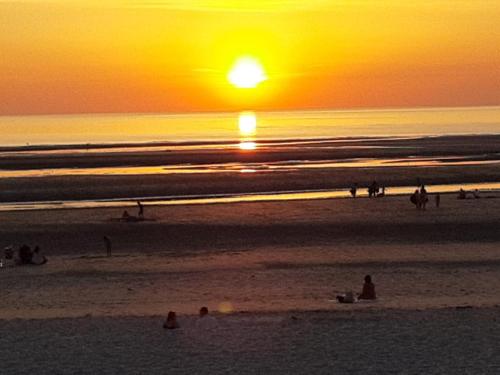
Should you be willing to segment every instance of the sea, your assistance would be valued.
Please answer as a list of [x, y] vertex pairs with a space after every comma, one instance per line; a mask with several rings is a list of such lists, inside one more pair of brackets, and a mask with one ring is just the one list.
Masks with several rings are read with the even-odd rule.
[[20, 116], [0, 116], [0, 147], [17, 146], [103, 144], [173, 142], [196, 142], [205, 143], [225, 141], [238, 142], [258, 142], [262, 140], [336, 138], [342, 137], [419, 136], [453, 135], [462, 134], [500, 134], [500, 106], [488, 107], [430, 108], [341, 110], [284, 111], [266, 112], [247, 111], [228, 113], [152, 114], [94, 114], [72, 115]]
[[[385, 151], [378, 156], [321, 160], [316, 154], [323, 152], [328, 156], [331, 149], [338, 153], [344, 146], [347, 154], [354, 149], [372, 151], [377, 148], [404, 148], [404, 145], [378, 146], [366, 140], [383, 140], [420, 139], [451, 136], [500, 135], [500, 106], [483, 107], [376, 109], [350, 110], [316, 110], [260, 112], [248, 110], [239, 112], [172, 114], [102, 114], [23, 116], [0, 116], [0, 182], [13, 178], [32, 178], [65, 176], [140, 175], [181, 174], [198, 175], [208, 173], [286, 173], [296, 171], [315, 170], [336, 168], [419, 167], [472, 165], [495, 166], [500, 164], [500, 144], [486, 155], [434, 156], [412, 156], [387, 158]], [[195, 204], [274, 200], [343, 198], [349, 196], [348, 189], [293, 190], [252, 191], [247, 194], [219, 194], [215, 192], [206, 195], [186, 196], [136, 196], [87, 200], [83, 199], [67, 201], [33, 201], [23, 198], [22, 202], [10, 199], [0, 200], [0, 210], [100, 207], [121, 206], [134, 203], [136, 199], [149, 200], [151, 204]], [[85, 165], [85, 155], [113, 153], [114, 160], [122, 160], [115, 155], [129, 155], [151, 153], [150, 155], [181, 155], [180, 162], [158, 162], [161, 158], [143, 159], [139, 165], [112, 165], [109, 158], [102, 158], [103, 165]], [[469, 189], [500, 190], [500, 182], [490, 180], [467, 184], [453, 184], [430, 187], [430, 191], [453, 192], [464, 186]], [[388, 194], [409, 194], [415, 186], [399, 186], [391, 188]], [[72, 156], [77, 156], [83, 163], [71, 166]], [[65, 158], [65, 164], [51, 163], [58, 158]], [[247, 156], [241, 156], [237, 152], [245, 152]], [[42, 158], [45, 164], [36, 164]], [[340, 142], [351, 141], [347, 146]], [[228, 161], [227, 155], [235, 159]]]

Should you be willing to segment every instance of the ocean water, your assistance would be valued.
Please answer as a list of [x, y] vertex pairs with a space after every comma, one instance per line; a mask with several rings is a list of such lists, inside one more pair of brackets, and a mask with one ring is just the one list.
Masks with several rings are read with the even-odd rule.
[[265, 140], [352, 137], [434, 136], [439, 135], [472, 134], [500, 134], [500, 107], [435, 108], [356, 110], [329, 110], [270, 112], [210, 113], [196, 114], [121, 114], [87, 115], [31, 116], [0, 116], [0, 147], [14, 146], [121, 143], [174, 142], [240, 142], [243, 148], [251, 148], [260, 141]]

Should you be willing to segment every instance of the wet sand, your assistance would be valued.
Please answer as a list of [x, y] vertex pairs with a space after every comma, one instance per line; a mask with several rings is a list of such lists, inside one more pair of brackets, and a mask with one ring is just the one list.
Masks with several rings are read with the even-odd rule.
[[[5, 152], [0, 156], [0, 168], [10, 173], [31, 173], [31, 177], [0, 177], [0, 202], [17, 202], [107, 199], [145, 197], [226, 194], [237, 194], [259, 192], [316, 190], [321, 189], [346, 189], [356, 182], [362, 187], [368, 186], [374, 179], [384, 186], [411, 186], [420, 184], [448, 184], [490, 182], [500, 182], [500, 136], [482, 136], [429, 137], [408, 139], [356, 140], [334, 140], [317, 142], [311, 145], [301, 144], [269, 145], [255, 151], [228, 149], [216, 149], [145, 151], [95, 152], [88, 154], [75, 153], [70, 150], [66, 154], [48, 153], [20, 154]], [[143, 167], [186, 167], [181, 173], [165, 174], [121, 175], [116, 171], [107, 175], [103, 172], [93, 175], [90, 169], [85, 176], [78, 168]], [[323, 161], [327, 164], [332, 161], [364, 160], [393, 158], [402, 160], [398, 166], [372, 164], [355, 168], [338, 166], [334, 167], [301, 168], [300, 163]], [[55, 174], [59, 168], [64, 168], [68, 175], [46, 175], [36, 178], [36, 170], [52, 167]], [[411, 162], [423, 157], [428, 158], [429, 165], [412, 166]], [[206, 168], [206, 173], [187, 173], [194, 163], [200, 171]], [[273, 164], [279, 162], [291, 163], [286, 168], [276, 169]], [[463, 163], [473, 163], [462, 165], [449, 165], [440, 161]]]

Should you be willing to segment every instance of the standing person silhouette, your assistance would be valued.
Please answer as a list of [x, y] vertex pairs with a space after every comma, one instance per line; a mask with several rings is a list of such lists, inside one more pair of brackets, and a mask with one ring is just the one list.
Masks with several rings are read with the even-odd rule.
[[421, 207], [424, 211], [426, 209], [426, 205], [428, 201], [427, 192], [424, 185], [422, 185], [420, 191], [420, 199]]
[[138, 216], [141, 218], [145, 217], [144, 216], [144, 208], [141, 202], [139, 201], [137, 201], [138, 209], [139, 209]]
[[354, 198], [356, 198], [357, 190], [357, 183], [354, 183], [351, 188], [350, 191], [351, 196]]
[[436, 208], [439, 208], [440, 207], [440, 203], [441, 197], [440, 193], [436, 193], [435, 198], [435, 202]]

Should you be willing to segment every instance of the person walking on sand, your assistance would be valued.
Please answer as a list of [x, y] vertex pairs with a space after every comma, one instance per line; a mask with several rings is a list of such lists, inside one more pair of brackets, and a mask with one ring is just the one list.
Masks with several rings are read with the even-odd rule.
[[139, 201], [137, 201], [138, 209], [139, 209], [138, 216], [139, 218], [143, 218], [144, 216], [144, 209], [142, 203]]
[[111, 256], [112, 248], [112, 244], [110, 238], [108, 236], [104, 236], [103, 239], [105, 244], [106, 250], [106, 254], [109, 258]]
[[375, 286], [372, 282], [371, 277], [370, 275], [366, 275], [364, 279], [364, 283], [363, 288], [361, 293], [358, 297], [359, 300], [363, 299], [368, 300], [375, 300], [376, 298]]

